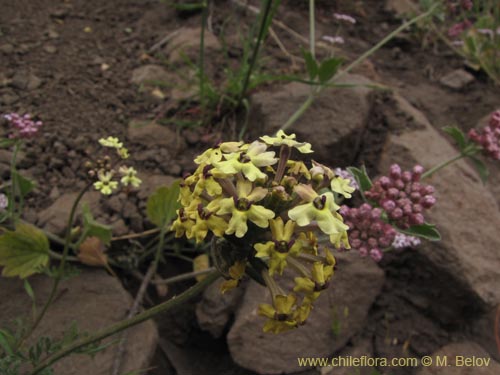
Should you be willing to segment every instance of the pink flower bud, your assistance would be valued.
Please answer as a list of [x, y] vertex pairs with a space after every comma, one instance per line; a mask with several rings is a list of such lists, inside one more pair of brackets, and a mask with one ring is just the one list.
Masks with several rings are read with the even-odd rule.
[[370, 255], [372, 259], [376, 262], [378, 262], [382, 259], [383, 255], [383, 254], [378, 248], [374, 248], [370, 250]]
[[390, 172], [390, 177], [394, 179], [399, 179], [401, 175], [401, 168], [398, 164], [395, 164], [391, 165], [389, 170]]

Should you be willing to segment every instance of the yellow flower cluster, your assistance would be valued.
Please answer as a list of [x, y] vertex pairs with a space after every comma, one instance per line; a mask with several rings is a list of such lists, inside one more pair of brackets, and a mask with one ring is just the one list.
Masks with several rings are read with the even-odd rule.
[[[268, 318], [263, 331], [277, 333], [292, 329], [304, 323], [321, 291], [325, 289], [333, 273], [335, 260], [329, 249], [318, 245], [318, 235], [322, 233], [328, 236], [331, 244], [337, 247], [349, 248], [347, 237], [348, 226], [344, 224], [335, 199], [341, 195], [349, 199], [354, 189], [348, 181], [337, 175], [329, 168], [314, 161], [309, 169], [304, 162], [291, 159], [293, 148], [304, 154], [312, 153], [310, 144], [297, 141], [295, 135], [286, 135], [282, 130], [273, 137], [265, 136], [252, 143], [228, 142], [207, 150], [194, 160], [199, 166], [193, 174], [185, 178], [182, 184], [179, 198], [182, 207], [172, 227], [178, 237], [183, 236], [201, 243], [211, 233], [213, 238], [222, 238], [234, 248], [234, 256], [230, 254], [229, 266], [222, 271], [228, 280], [222, 285], [223, 291], [236, 287], [246, 272], [270, 288], [273, 303], [260, 305], [259, 313]], [[283, 275], [286, 268], [296, 274], [294, 290], [286, 294], [276, 279]]]
[[[125, 187], [131, 186], [135, 188], [139, 187], [142, 182], [137, 176], [137, 171], [132, 167], [120, 166], [116, 172], [115, 165], [111, 163], [109, 156], [106, 156], [104, 159], [97, 159], [95, 169], [93, 164], [89, 163], [90, 170], [89, 171], [90, 174], [97, 177], [97, 181], [93, 185], [95, 189], [105, 195], [111, 195], [118, 187], [118, 182], [113, 180], [117, 171], [121, 177], [120, 182]], [[127, 159], [129, 155], [128, 149], [124, 147], [122, 142], [120, 142], [118, 138], [109, 136], [109, 137], [99, 139], [99, 144], [104, 147], [114, 149], [116, 150], [116, 155], [121, 159]]]

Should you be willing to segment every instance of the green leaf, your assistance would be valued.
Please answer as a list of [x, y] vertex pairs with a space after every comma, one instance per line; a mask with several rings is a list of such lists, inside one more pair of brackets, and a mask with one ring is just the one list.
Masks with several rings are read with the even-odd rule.
[[354, 177], [359, 186], [362, 193], [363, 193], [371, 188], [373, 184], [366, 171], [365, 167], [364, 165], [361, 169], [354, 167], [348, 167], [347, 169]]
[[13, 174], [12, 179], [17, 182], [17, 186], [19, 190], [20, 196], [24, 197], [35, 188], [36, 185], [35, 182], [23, 176], [18, 172], [14, 170]]
[[179, 196], [180, 188], [180, 181], [176, 181], [169, 187], [159, 187], [148, 199], [146, 207], [147, 217], [152, 223], [161, 228], [170, 223], [170, 222], [176, 215], [176, 210], [180, 208], [180, 204], [177, 200]]
[[443, 130], [445, 132], [452, 137], [457, 144], [461, 152], [465, 147], [466, 147], [467, 143], [466, 137], [462, 131], [456, 127], [450, 127], [444, 127]]
[[338, 58], [330, 58], [321, 63], [321, 64], [318, 70], [318, 76], [319, 80], [321, 83], [325, 83], [329, 81], [337, 72], [342, 62], [342, 60]]
[[105, 245], [109, 245], [111, 241], [112, 235], [112, 229], [110, 226], [97, 222], [94, 218], [88, 205], [84, 203], [82, 206], [84, 233], [86, 233], [86, 237], [96, 237], [100, 239]]
[[397, 228], [399, 232], [413, 236], [427, 239], [433, 241], [439, 241], [441, 238], [441, 236], [435, 225], [426, 223], [420, 225], [415, 225], [405, 230]]
[[17, 141], [18, 140], [7, 138], [0, 138], [0, 148], [6, 148], [10, 147], [16, 143]]
[[472, 162], [481, 179], [483, 183], [486, 183], [488, 179], [489, 175], [489, 171], [487, 167], [482, 160], [479, 159], [473, 156], [469, 156], [469, 158]]
[[35, 298], [34, 292], [28, 280], [26, 278], [24, 281], [24, 288], [30, 298], [31, 298], [34, 302]]
[[303, 53], [305, 61], [307, 73], [309, 74], [309, 79], [312, 80], [318, 75], [318, 65], [316, 61], [310, 52], [306, 52], [304, 51]]
[[19, 223], [14, 231], [8, 231], [0, 236], [0, 265], [4, 266], [2, 275], [8, 277], [18, 276], [21, 278], [25, 278], [35, 273], [39, 272], [49, 264], [49, 242], [46, 236], [42, 231], [31, 225], [27, 224]]
[[4, 352], [10, 355], [13, 355], [13, 351], [11, 347], [11, 343], [12, 341], [13, 343], [14, 339], [7, 331], [0, 329], [0, 347], [4, 349]]

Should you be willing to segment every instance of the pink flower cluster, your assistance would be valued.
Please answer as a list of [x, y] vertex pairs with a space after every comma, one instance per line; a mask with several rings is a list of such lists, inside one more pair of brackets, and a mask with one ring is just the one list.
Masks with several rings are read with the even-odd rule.
[[389, 219], [398, 227], [402, 229], [406, 229], [413, 225], [419, 225], [424, 224], [424, 218], [423, 214], [424, 210], [432, 207], [436, 202], [434, 195], [434, 188], [430, 185], [423, 184], [419, 182], [423, 171], [423, 167], [418, 165], [413, 168], [413, 171], [402, 171], [398, 164], [393, 164], [390, 168], [389, 176], [383, 176], [376, 180], [370, 190], [365, 193], [367, 198], [376, 202], [386, 212]]
[[500, 110], [496, 110], [496, 111], [492, 113], [489, 122], [487, 126], [485, 126], [481, 132], [476, 131], [475, 129], [471, 129], [468, 134], [469, 138], [474, 142], [480, 146], [485, 154], [495, 160], [500, 160]]
[[448, 29], [448, 36], [453, 38], [458, 36], [464, 32], [467, 29], [472, 26], [472, 23], [468, 20], [463, 20], [465, 21], [461, 22], [455, 24]]
[[33, 121], [30, 114], [26, 114], [22, 116], [16, 113], [12, 113], [2, 116], [9, 121], [12, 126], [16, 129], [18, 134], [11, 134], [9, 138], [28, 138], [32, 136], [37, 133], [39, 129], [42, 125], [42, 121]]
[[346, 224], [350, 229], [348, 233], [349, 242], [352, 248], [358, 250], [361, 256], [365, 256], [370, 255], [372, 259], [377, 262], [381, 260], [383, 256], [382, 249], [389, 247], [393, 242], [396, 235], [395, 229], [389, 224], [383, 221], [381, 217], [383, 211], [379, 208], [373, 208], [369, 203], [364, 203], [358, 208], [353, 208], [343, 205], [339, 211], [343, 217]]

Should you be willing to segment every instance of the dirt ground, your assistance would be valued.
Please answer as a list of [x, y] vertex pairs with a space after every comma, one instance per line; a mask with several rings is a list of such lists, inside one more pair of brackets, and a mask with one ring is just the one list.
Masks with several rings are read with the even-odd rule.
[[[191, 157], [222, 134], [230, 134], [215, 123], [196, 129], [182, 128], [168, 120], [177, 112], [186, 109], [170, 97], [159, 100], [130, 82], [134, 69], [146, 63], [163, 64], [169, 68], [161, 54], [150, 49], [158, 42], [182, 27], [197, 27], [200, 21], [200, 14], [179, 12], [166, 2], [155, 0], [20, 0], [14, 1], [2, 0], [0, 6], [0, 113], [31, 113], [44, 122], [41, 137], [30, 141], [19, 167], [38, 182], [37, 190], [27, 201], [26, 220], [36, 222], [39, 211], [50, 206], [58, 196], [84, 186], [86, 177], [83, 162], [97, 150], [97, 139], [111, 134], [125, 140], [133, 156], [147, 152], [144, 145], [127, 138], [130, 119], [157, 120], [170, 129], [177, 142], [185, 145], [181, 152], [174, 148], [135, 162], [136, 168], [154, 174], [167, 174], [178, 178], [192, 169]], [[439, 78], [455, 69], [464, 68], [464, 62], [438, 43], [435, 48], [422, 49], [414, 33], [405, 32], [378, 51], [356, 71], [396, 89], [427, 116], [437, 128], [454, 124], [467, 131], [500, 105], [500, 88], [493, 86], [483, 74], [474, 72], [474, 81], [461, 90], [451, 90], [439, 84]], [[396, 347], [385, 341], [389, 326], [394, 336], [413, 330], [410, 352], [419, 355], [431, 353], [443, 345], [462, 336], [468, 315], [448, 326], [434, 320], [442, 311], [423, 312], [413, 295], [415, 290], [430, 287], [429, 283], [440, 281], [437, 270], [427, 269], [425, 275], [410, 272], [420, 260], [417, 253], [387, 257], [383, 264], [388, 277], [383, 292], [369, 314], [370, 330], [362, 334], [372, 340], [380, 356], [397, 355]], [[332, 24], [333, 11], [352, 14], [358, 19], [357, 24], [343, 31], [346, 41], [340, 53], [349, 59], [357, 56], [401, 24], [401, 20], [385, 10], [382, 1], [319, 2], [317, 35], [330, 35], [337, 30]], [[180, 314], [164, 317], [158, 322], [161, 334], [180, 343], [193, 345], [202, 352], [217, 356], [225, 364], [218, 370], [225, 374], [252, 374], [231, 362], [224, 339], [214, 340], [197, 328], [193, 311], [189, 307]], [[253, 16], [237, 7], [231, 1], [216, 0], [211, 9], [209, 20], [216, 35], [227, 34], [230, 64], [236, 64], [242, 52], [237, 38], [228, 38], [246, 29]], [[264, 48], [264, 69], [283, 74], [304, 71], [300, 60], [285, 55], [271, 37]], [[308, 31], [307, 5], [289, 0], [283, 2], [276, 17], [306, 39]], [[290, 33], [276, 28], [279, 39], [291, 55], [300, 56], [300, 46], [308, 48]], [[153, 366], [158, 366], [154, 374], [174, 374], [160, 344]], [[207, 69], [217, 82], [224, 78], [219, 59], [207, 54]], [[491, 164], [493, 184], [499, 181], [500, 167]], [[175, 261], [164, 274], [179, 272]], [[402, 369], [393, 374], [412, 374], [414, 369]], [[125, 285], [133, 291], [136, 285], [126, 278]], [[8, 176], [8, 168], [1, 167], [2, 179]], [[398, 317], [396, 326], [388, 324], [394, 316]], [[371, 146], [367, 143], [364, 155], [368, 155]], [[270, 85], [264, 85], [257, 90], [266, 90]]]

